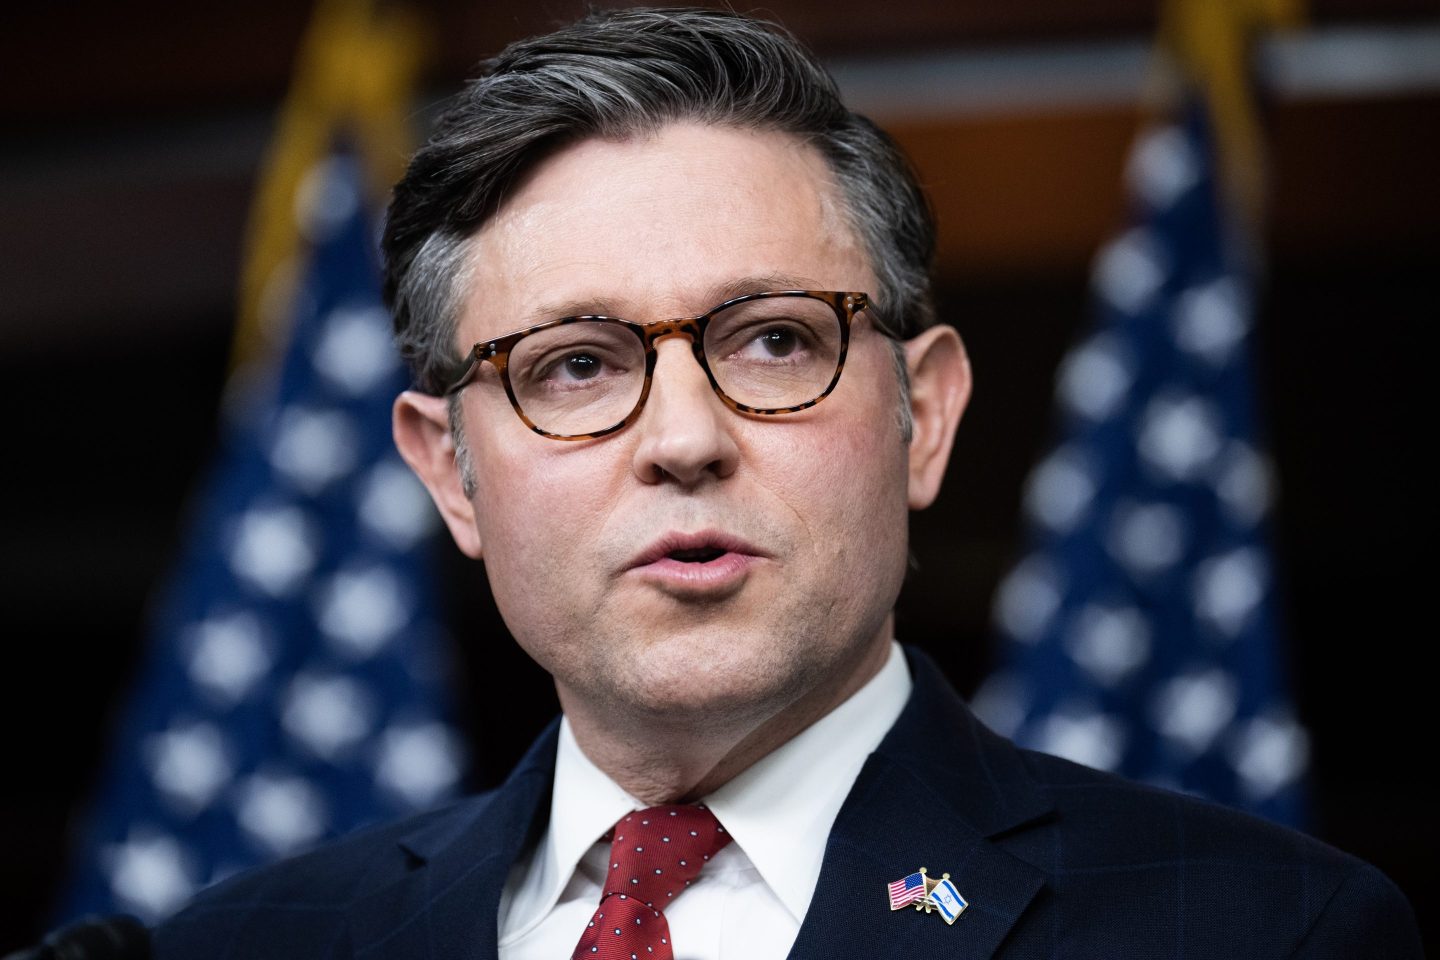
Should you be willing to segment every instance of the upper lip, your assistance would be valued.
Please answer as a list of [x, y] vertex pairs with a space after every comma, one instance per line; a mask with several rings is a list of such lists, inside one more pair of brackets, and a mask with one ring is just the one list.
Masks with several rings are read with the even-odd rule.
[[731, 534], [712, 530], [704, 530], [692, 533], [667, 532], [649, 544], [630, 561], [630, 568], [641, 567], [660, 560], [677, 551], [706, 549], [710, 548], [733, 553], [764, 557], [768, 554], [744, 540]]

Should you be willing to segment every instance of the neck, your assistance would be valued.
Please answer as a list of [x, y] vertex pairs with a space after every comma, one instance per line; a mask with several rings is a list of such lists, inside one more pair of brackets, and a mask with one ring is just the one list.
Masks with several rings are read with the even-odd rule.
[[803, 692], [792, 700], [741, 716], [711, 717], [692, 712], [683, 716], [617, 715], [611, 709], [597, 710], [556, 683], [560, 699], [579, 746], [589, 759], [629, 794], [648, 805], [693, 801], [710, 794], [797, 735], [853, 695], [880, 671], [889, 655], [890, 620], [879, 641], [866, 647], [849, 670], [836, 671], [838, 679]]

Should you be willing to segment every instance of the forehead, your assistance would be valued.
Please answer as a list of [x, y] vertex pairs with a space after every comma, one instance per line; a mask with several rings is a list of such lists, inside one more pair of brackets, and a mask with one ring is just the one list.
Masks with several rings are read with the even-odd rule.
[[786, 133], [676, 123], [651, 134], [619, 140], [590, 139], [565, 148], [544, 159], [521, 181], [497, 214], [473, 236], [457, 333], [460, 347], [568, 313], [608, 313], [640, 321], [696, 313], [745, 288], [797, 287], [873, 291], [874, 278], [826, 162], [813, 147]]

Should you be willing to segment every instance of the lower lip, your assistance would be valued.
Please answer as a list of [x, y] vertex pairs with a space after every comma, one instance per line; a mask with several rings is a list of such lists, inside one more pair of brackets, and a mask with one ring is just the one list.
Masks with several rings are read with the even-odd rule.
[[757, 556], [728, 552], [707, 562], [685, 562], [666, 557], [632, 569], [632, 573], [663, 588], [685, 593], [714, 593], [737, 587], [743, 582], [753, 564], [758, 560]]

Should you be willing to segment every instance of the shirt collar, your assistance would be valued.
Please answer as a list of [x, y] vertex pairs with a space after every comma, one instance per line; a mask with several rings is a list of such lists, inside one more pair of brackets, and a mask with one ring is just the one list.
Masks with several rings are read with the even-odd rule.
[[832, 825], [868, 756], [876, 749], [903, 710], [913, 684], [900, 646], [893, 642], [886, 663], [869, 682], [838, 707], [707, 797], [706, 803], [797, 922], [803, 921], [815, 888]]
[[[763, 879], [800, 923], [812, 897], [831, 827], [862, 766], [901, 713], [913, 686], [900, 646], [892, 641], [887, 661], [880, 671], [848, 700], [704, 799]], [[599, 838], [625, 814], [644, 806], [600, 770], [580, 749], [567, 718], [561, 718], [549, 825], [504, 912], [503, 941], [522, 935], [544, 918], [559, 900], [582, 858]]]
[[502, 911], [501, 942], [526, 934], [554, 908], [581, 860], [598, 839], [624, 815], [645, 805], [632, 797], [590, 761], [578, 745], [567, 716], [562, 716], [556, 752], [555, 774], [548, 827], [514, 888], [513, 896]]

